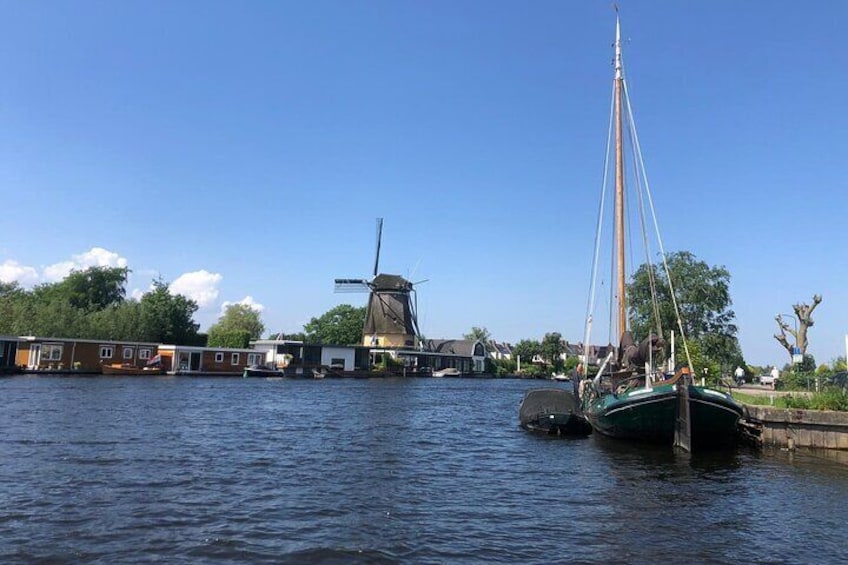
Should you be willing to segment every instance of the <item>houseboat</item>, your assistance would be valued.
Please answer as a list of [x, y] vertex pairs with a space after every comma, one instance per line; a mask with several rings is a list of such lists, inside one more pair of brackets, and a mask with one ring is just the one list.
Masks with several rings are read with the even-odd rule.
[[57, 373], [96, 374], [103, 373], [103, 365], [113, 365], [127, 367], [144, 367], [157, 353], [158, 345], [154, 343], [80, 339], [56, 338], [29, 336], [22, 336], [18, 338], [16, 357], [16, 365], [22, 367], [24, 372], [33, 373]]
[[256, 340], [249, 342], [254, 350], [262, 353], [263, 357], [259, 365], [272, 369], [282, 371], [285, 376], [310, 378], [317, 374], [341, 377], [356, 376], [367, 372], [370, 368], [368, 347], [358, 346], [323, 345], [306, 344], [298, 340], [270, 339], [268, 340]]
[[233, 376], [237, 375], [241, 376], [246, 368], [263, 362], [264, 354], [251, 349], [233, 348], [221, 348], [175, 345], [159, 345], [158, 352], [161, 359], [160, 364], [163, 370], [169, 374], [176, 375]]

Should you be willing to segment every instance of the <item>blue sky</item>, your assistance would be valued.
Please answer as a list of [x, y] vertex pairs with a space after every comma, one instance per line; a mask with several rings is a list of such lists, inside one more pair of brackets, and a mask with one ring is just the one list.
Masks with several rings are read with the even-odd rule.
[[[132, 269], [129, 292], [141, 292], [158, 274], [203, 304], [196, 318], [204, 328], [216, 320], [224, 303], [246, 300], [260, 308], [268, 331], [299, 331], [304, 323], [340, 303], [365, 304], [365, 295], [333, 294], [333, 278], [369, 276], [373, 260], [376, 216], [385, 218], [381, 271], [419, 278], [420, 329], [429, 337], [458, 337], [474, 326], [485, 326], [497, 340], [513, 342], [557, 330], [572, 342], [582, 340], [594, 227], [607, 127], [614, 18], [609, 2], [388, 1], [238, 2], [2, 2], [0, 26], [0, 194], [2, 198], [1, 278], [29, 285], [54, 280], [73, 266], [125, 264]], [[774, 316], [821, 293], [809, 347], [820, 363], [844, 354], [848, 304], [845, 221], [848, 204], [844, 167], [846, 151], [845, 72], [847, 59], [841, 26], [848, 18], [848, 4], [841, 2], [620, 2], [627, 74], [641, 142], [667, 250], [690, 250], [701, 260], [728, 268], [741, 343], [748, 363], [783, 363], [788, 359], [774, 339]]]

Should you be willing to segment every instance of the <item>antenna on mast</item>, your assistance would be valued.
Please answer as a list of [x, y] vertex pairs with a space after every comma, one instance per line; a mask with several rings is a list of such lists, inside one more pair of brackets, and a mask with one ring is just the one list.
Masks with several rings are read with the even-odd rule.
[[620, 27], [620, 23], [618, 15], [618, 9], [617, 5], [614, 5], [616, 13], [616, 27], [615, 50], [614, 69], [615, 67], [615, 79], [621, 79], [623, 71], [621, 47]]

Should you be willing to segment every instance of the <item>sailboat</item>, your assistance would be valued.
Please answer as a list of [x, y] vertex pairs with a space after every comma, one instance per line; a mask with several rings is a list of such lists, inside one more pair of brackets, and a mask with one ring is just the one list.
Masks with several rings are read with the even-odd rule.
[[[619, 17], [616, 13], [613, 97], [610, 120], [607, 155], [615, 132], [614, 171], [615, 185], [613, 230], [615, 274], [613, 302], [615, 314], [610, 316], [611, 337], [617, 334], [619, 347], [609, 347], [609, 353], [601, 360], [596, 374], [580, 382], [580, 400], [583, 413], [596, 433], [615, 438], [665, 443], [691, 452], [693, 446], [733, 443], [743, 409], [731, 397], [723, 392], [694, 384], [690, 357], [659, 232], [656, 237], [664, 265], [687, 363], [678, 369], [674, 363], [674, 333], [670, 334], [672, 346], [665, 368], [657, 361], [667, 353], [666, 344], [659, 321], [655, 322], [657, 330], [638, 342], [628, 327], [626, 290], [625, 239], [625, 198], [624, 141], [625, 133], [631, 143], [634, 166], [637, 170], [632, 183], [640, 191], [638, 200], [643, 229], [649, 224], [645, 217], [649, 211], [656, 229], [657, 223], [634, 123], [624, 75]], [[595, 245], [592, 288], [587, 310], [585, 344], [589, 343], [593, 317], [597, 270], [606, 190], [606, 183], [602, 194]], [[583, 367], [587, 366], [588, 357], [584, 357]], [[650, 262], [650, 253], [646, 250], [646, 258]]]

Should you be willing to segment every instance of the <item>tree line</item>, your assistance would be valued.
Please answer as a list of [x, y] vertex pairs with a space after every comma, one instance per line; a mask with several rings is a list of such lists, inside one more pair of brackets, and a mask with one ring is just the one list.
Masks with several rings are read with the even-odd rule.
[[127, 268], [105, 267], [92, 267], [85, 270], [72, 272], [62, 281], [38, 285], [30, 290], [23, 289], [17, 282], [8, 283], [0, 282], [0, 335], [36, 335], [41, 336], [183, 344], [197, 344], [199, 337], [198, 326], [192, 318], [198, 307], [196, 302], [184, 296], [170, 293], [166, 281], [154, 280], [151, 289], [139, 299], [126, 297]]
[[[27, 291], [16, 282], [0, 282], [0, 335], [34, 335], [48, 337], [160, 343], [216, 347], [247, 348], [250, 340], [259, 339], [266, 329], [258, 312], [244, 304], [231, 304], [205, 334], [193, 318], [198, 309], [197, 302], [183, 295], [172, 293], [167, 282], [160, 279], [152, 281], [151, 289], [137, 299], [125, 296], [129, 269], [114, 267], [91, 267], [84, 270], [72, 271], [63, 281], [40, 284]], [[356, 308], [349, 305], [340, 305], [305, 325], [303, 332], [273, 335], [312, 343], [356, 344], [360, 342], [366, 307]]]
[[[42, 284], [27, 290], [14, 283], [0, 283], [0, 334], [150, 342], [217, 347], [247, 347], [250, 340], [259, 339], [266, 330], [259, 313], [244, 304], [229, 305], [218, 321], [203, 335], [193, 317], [199, 307], [194, 300], [170, 291], [168, 282], [153, 279], [150, 290], [137, 299], [126, 296], [128, 268], [92, 267], [71, 274], [62, 281]], [[666, 256], [693, 364], [714, 378], [738, 365], [746, 367], [739, 344], [730, 294], [730, 273], [723, 267], [711, 267], [688, 252], [675, 252]], [[644, 263], [635, 273], [628, 286], [630, 322], [636, 336], [678, 329], [676, 317], [670, 305], [671, 290], [664, 270]], [[274, 333], [270, 337], [302, 340], [308, 343], [349, 345], [360, 344], [367, 308], [341, 304], [310, 320], [299, 333]], [[558, 372], [573, 368], [559, 361], [564, 345], [560, 333], [550, 331], [540, 340], [524, 339], [513, 345], [513, 358], [520, 356], [529, 363], [535, 357], [548, 360], [551, 369]], [[475, 327], [464, 338], [479, 340], [488, 345], [491, 337], [485, 328]], [[512, 365], [501, 370], [515, 370]]]

